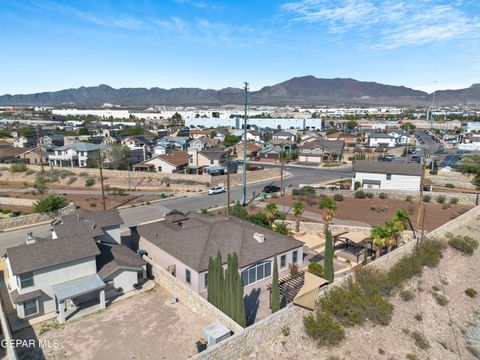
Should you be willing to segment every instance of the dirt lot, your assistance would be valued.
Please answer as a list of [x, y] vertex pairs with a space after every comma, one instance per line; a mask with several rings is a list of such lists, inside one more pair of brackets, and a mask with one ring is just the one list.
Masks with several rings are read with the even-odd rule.
[[[404, 287], [416, 293], [414, 299], [409, 302], [402, 301], [398, 295], [390, 300], [395, 308], [391, 323], [386, 327], [369, 325], [358, 327], [346, 328], [346, 337], [339, 346], [331, 349], [319, 347], [305, 334], [301, 318], [290, 329], [290, 336], [279, 335], [251, 353], [244, 355], [244, 359], [262, 358], [267, 359], [342, 359], [368, 360], [377, 359], [394, 360], [406, 359], [408, 354], [416, 355], [415, 359], [440, 359], [445, 360], [476, 359], [466, 348], [466, 343], [462, 333], [472, 324], [474, 310], [480, 310], [480, 302], [478, 296], [472, 299], [465, 294], [465, 289], [471, 287], [480, 292], [480, 268], [477, 264], [480, 260], [480, 249], [477, 249], [473, 256], [465, 256], [451, 248], [447, 248], [438, 269], [425, 269], [423, 275], [408, 282]], [[415, 330], [423, 332], [429, 344], [428, 350], [423, 350], [416, 346], [410, 334]], [[434, 286], [444, 289], [449, 306], [439, 306], [432, 296], [432, 290]], [[480, 240], [480, 223], [478, 220], [459, 230]], [[422, 312], [423, 321], [417, 321], [414, 316]]]
[[[412, 221], [415, 225], [417, 217], [417, 207], [418, 203], [392, 199], [380, 199], [376, 198], [370, 199], [358, 199], [351, 197], [344, 197], [343, 201], [337, 203], [338, 209], [334, 216], [335, 219], [353, 221], [366, 223], [370, 225], [384, 225], [385, 221], [390, 219], [396, 211], [403, 208], [407, 210], [410, 214]], [[432, 230], [449, 221], [460, 211], [464, 211], [472, 208], [473, 206], [464, 204], [446, 205], [446, 206], [432, 202], [433, 203], [426, 203], [426, 216], [425, 227], [427, 231]], [[318, 208], [319, 199], [310, 197], [304, 199], [305, 207], [305, 211], [322, 214], [322, 210]], [[269, 200], [279, 205], [283, 205], [290, 206], [294, 200], [291, 195], [284, 198], [273, 198]], [[304, 217], [304, 221], [312, 221], [308, 219]]]
[[[202, 328], [209, 324], [191, 312], [183, 303], [170, 304], [170, 298], [164, 289], [157, 287], [154, 291], [143, 293], [121, 301], [100, 312], [66, 323], [59, 328], [50, 330], [40, 335], [39, 332], [40, 324], [35, 325], [34, 329], [39, 340], [57, 339], [60, 345], [57, 349], [44, 350], [44, 356], [48, 359], [74, 359], [78, 360], [89, 359], [185, 359], [197, 353], [196, 342], [201, 334]], [[23, 359], [29, 359], [31, 354], [24, 354]]]

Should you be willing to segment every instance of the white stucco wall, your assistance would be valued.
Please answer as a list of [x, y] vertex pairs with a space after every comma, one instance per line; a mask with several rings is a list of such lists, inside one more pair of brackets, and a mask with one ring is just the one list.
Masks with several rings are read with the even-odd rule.
[[[419, 191], [420, 187], [421, 176], [412, 176], [391, 174], [391, 180], [387, 180], [387, 174], [369, 173], [355, 172], [352, 181], [353, 186], [356, 181], [363, 183], [364, 180], [375, 180], [381, 182], [380, 189], [391, 190]], [[386, 166], [388, 167], [388, 163]]]
[[134, 290], [133, 285], [138, 283], [137, 271], [135, 270], [123, 269], [119, 269], [105, 279], [104, 280], [105, 282], [113, 280], [113, 286], [116, 291], [114, 292], [109, 292], [105, 294], [107, 298], [125, 293]]

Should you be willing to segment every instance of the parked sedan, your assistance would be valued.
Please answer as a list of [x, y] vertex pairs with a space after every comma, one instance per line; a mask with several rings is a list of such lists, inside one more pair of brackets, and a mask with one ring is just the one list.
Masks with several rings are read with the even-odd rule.
[[208, 190], [208, 195], [213, 195], [223, 193], [225, 192], [225, 188], [222, 186], [216, 186], [218, 187], [214, 187]]
[[266, 193], [273, 193], [278, 192], [280, 191], [280, 187], [273, 185], [268, 185], [264, 187], [263, 192]]

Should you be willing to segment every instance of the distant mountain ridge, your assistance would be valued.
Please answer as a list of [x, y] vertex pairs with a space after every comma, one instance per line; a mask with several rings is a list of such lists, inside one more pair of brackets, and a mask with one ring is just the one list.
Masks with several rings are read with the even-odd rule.
[[[325, 79], [312, 76], [305, 76], [294, 78], [272, 86], [266, 86], [257, 91], [249, 92], [249, 100], [251, 104], [264, 105], [411, 105], [429, 105], [432, 100], [432, 94], [402, 86], [395, 86], [344, 78]], [[6, 95], [0, 96], [0, 105], [40, 105], [63, 106], [100, 106], [106, 103], [128, 106], [169, 105], [211, 105], [242, 104], [244, 100], [243, 90], [239, 88], [225, 88], [220, 90], [193, 88], [180, 88], [164, 89], [156, 87], [150, 88], [123, 88], [115, 89], [107, 85], [103, 85], [32, 94]], [[473, 84], [470, 88], [455, 90], [437, 90], [435, 98], [438, 105], [454, 105], [464, 103], [480, 103], [480, 84]]]

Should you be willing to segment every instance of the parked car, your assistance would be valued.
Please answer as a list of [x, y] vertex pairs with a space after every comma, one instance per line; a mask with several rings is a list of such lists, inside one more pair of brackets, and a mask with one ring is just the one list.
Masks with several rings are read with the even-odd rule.
[[217, 186], [208, 190], [208, 195], [213, 195], [223, 193], [225, 192], [225, 190], [224, 186]]
[[280, 187], [273, 185], [268, 185], [264, 187], [263, 192], [266, 193], [273, 193], [278, 192], [280, 191]]
[[386, 159], [389, 161], [391, 161], [395, 159], [395, 155], [386, 155], [385, 158]]
[[265, 169], [263, 167], [263, 166], [251, 166], [250, 169], [250, 171], [256, 171]]

